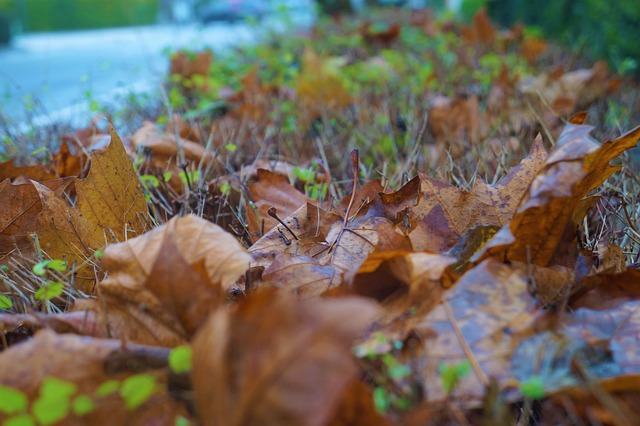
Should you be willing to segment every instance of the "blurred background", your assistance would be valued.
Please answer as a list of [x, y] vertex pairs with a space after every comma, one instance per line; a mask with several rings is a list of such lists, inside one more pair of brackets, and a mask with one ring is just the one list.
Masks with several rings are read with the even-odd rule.
[[303, 31], [312, 27], [321, 14], [362, 13], [373, 7], [431, 8], [469, 19], [480, 7], [485, 7], [496, 22], [505, 27], [519, 21], [531, 25], [545, 37], [563, 43], [593, 59], [606, 59], [615, 71], [637, 73], [640, 54], [640, 0], [558, 0], [543, 3], [525, 0], [132, 0], [0, 0], [0, 119], [50, 121], [76, 114], [77, 109], [110, 101], [118, 96], [142, 93], [159, 85], [167, 70], [167, 53], [182, 48], [196, 49], [210, 46], [215, 52], [223, 52], [233, 45], [257, 40], [264, 31]]

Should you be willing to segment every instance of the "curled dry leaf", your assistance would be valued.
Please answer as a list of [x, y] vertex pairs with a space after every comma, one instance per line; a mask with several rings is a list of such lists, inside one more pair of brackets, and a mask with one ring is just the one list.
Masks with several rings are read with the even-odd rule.
[[[0, 354], [0, 384], [23, 392], [32, 404], [38, 397], [41, 384], [45, 378], [53, 377], [74, 384], [78, 389], [72, 396], [85, 395], [98, 399], [95, 394], [98, 387], [109, 380], [122, 380], [141, 371], [116, 369], [109, 369], [110, 359], [118, 355], [122, 356], [140, 349], [148, 354], [154, 355], [153, 349], [131, 346], [127, 349], [121, 347], [121, 342], [117, 340], [94, 339], [71, 335], [59, 335], [49, 330], [42, 330], [30, 341], [15, 345]], [[166, 386], [161, 386], [145, 403], [132, 410], [126, 408], [124, 402], [117, 392], [107, 396], [100, 397], [96, 403], [95, 410], [80, 417], [71, 412], [64, 418], [63, 423], [69, 425], [78, 425], [93, 424], [97, 425], [126, 424], [136, 425], [163, 424], [169, 419], [174, 419], [178, 416], [190, 417], [185, 407], [170, 397]], [[153, 369], [143, 364], [142, 368], [154, 376], [159, 384], [163, 385], [167, 382], [166, 369]], [[164, 360], [165, 367], [167, 353], [156, 356]], [[0, 421], [7, 420], [6, 414], [0, 413]]]
[[454, 246], [459, 238], [467, 231], [479, 225], [506, 225], [511, 219], [527, 189], [547, 158], [547, 154], [542, 144], [542, 139], [538, 136], [532, 146], [529, 155], [494, 185], [489, 185], [479, 178], [470, 191], [464, 191], [452, 185], [421, 174], [395, 193], [381, 195], [388, 216], [409, 236], [415, 250], [425, 250], [441, 252]]
[[339, 404], [341, 395], [356, 375], [358, 370], [351, 356], [351, 343], [374, 320], [377, 310], [374, 303], [365, 299], [351, 298], [307, 301], [290, 295], [271, 292], [260, 292], [250, 297], [233, 310], [222, 308], [213, 314], [194, 339], [192, 379], [199, 417], [203, 425], [324, 425], [331, 419]]
[[80, 302], [73, 308], [77, 311], [91, 310], [99, 313], [103, 333], [110, 336], [124, 338], [139, 343], [163, 346], [174, 346], [186, 342], [210, 312], [224, 301], [226, 291], [247, 269], [250, 257], [235, 238], [216, 225], [195, 216], [176, 217], [164, 225], [139, 237], [120, 244], [109, 246], [105, 251], [102, 265], [110, 277], [98, 284], [98, 301]]
[[[135, 132], [131, 139], [132, 144], [136, 147], [143, 147], [150, 150], [158, 166], [165, 166], [170, 158], [177, 159], [179, 150], [176, 136], [165, 133], [152, 122], [144, 122], [142, 127]], [[192, 161], [200, 161], [205, 154], [205, 148], [198, 143], [188, 140], [180, 138], [180, 144], [184, 152], [185, 159]]]
[[590, 136], [591, 126], [581, 124], [585, 115], [578, 115], [565, 128], [541, 170], [532, 182], [510, 223], [504, 226], [478, 254], [477, 259], [489, 256], [524, 262], [529, 261], [537, 265], [546, 266], [553, 260], [567, 228], [581, 220], [586, 212], [583, 208], [586, 196], [621, 167], [608, 164], [611, 160], [623, 152], [635, 146], [640, 138], [640, 126], [614, 140], [599, 144]]
[[250, 207], [246, 208], [249, 231], [254, 241], [279, 224], [277, 220], [268, 213], [269, 209], [274, 208], [281, 219], [285, 218], [302, 206], [311, 201], [308, 197], [293, 187], [286, 176], [262, 169], [258, 169], [255, 181], [249, 183], [249, 195], [257, 210]]
[[595, 100], [603, 97], [615, 87], [615, 81], [609, 79], [607, 66], [605, 62], [599, 61], [590, 69], [581, 69], [565, 73], [561, 69], [550, 73], [543, 73], [535, 77], [523, 78], [518, 85], [518, 90], [521, 94], [530, 98], [534, 104], [541, 103], [551, 108], [553, 115], [564, 116], [575, 113], [577, 108], [586, 108]]

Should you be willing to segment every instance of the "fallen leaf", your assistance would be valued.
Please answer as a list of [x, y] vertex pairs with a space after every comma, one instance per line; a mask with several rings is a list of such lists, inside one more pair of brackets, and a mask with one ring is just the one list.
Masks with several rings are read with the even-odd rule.
[[73, 309], [79, 311], [91, 310], [99, 314], [102, 329], [107, 330], [109, 337], [119, 337], [139, 343], [162, 346], [175, 346], [186, 342], [206, 318], [208, 314], [223, 302], [226, 291], [248, 268], [249, 256], [235, 238], [216, 225], [195, 216], [176, 217], [164, 225], [126, 242], [107, 247], [101, 265], [110, 276], [98, 284], [98, 301], [78, 302]]
[[[404, 233], [408, 234], [415, 250], [441, 252], [452, 247], [465, 232], [479, 225], [505, 225], [510, 221], [529, 185], [548, 157], [543, 147], [541, 138], [537, 138], [531, 148], [530, 154], [494, 185], [489, 185], [479, 178], [470, 191], [464, 191], [452, 185], [421, 174], [395, 194], [381, 195], [388, 217], [395, 216], [394, 220]], [[418, 200], [412, 207], [412, 200]]]
[[256, 240], [270, 230], [280, 223], [268, 213], [271, 208], [275, 209], [276, 214], [283, 219], [311, 200], [292, 186], [288, 178], [282, 175], [262, 169], [258, 169], [256, 179], [248, 184], [249, 194], [251, 200], [257, 208], [257, 211], [250, 207], [247, 210], [247, 216], [249, 231], [252, 237]]
[[214, 313], [196, 336], [193, 343], [193, 363], [192, 378], [199, 417], [203, 425], [324, 425], [331, 419], [340, 402], [340, 396], [358, 372], [350, 353], [352, 341], [375, 318], [376, 305], [364, 299], [351, 298], [307, 301], [285, 294], [265, 292], [249, 297], [234, 310], [223, 308]]
[[[640, 138], [640, 126], [616, 139], [599, 145], [589, 134], [591, 126], [581, 124], [585, 116], [577, 116], [565, 128], [541, 170], [533, 180], [511, 221], [500, 230], [477, 255], [476, 259], [493, 256], [503, 259], [515, 260], [545, 266], [551, 262], [568, 226], [583, 218], [581, 206], [586, 196], [621, 167], [608, 164], [611, 160], [623, 152], [635, 146]], [[576, 218], [576, 211], [580, 213]]]
[[352, 102], [352, 98], [340, 76], [339, 66], [329, 58], [322, 58], [310, 48], [306, 48], [302, 58], [302, 71], [296, 83], [296, 91], [305, 123], [309, 124], [326, 110], [336, 112], [344, 108]]
[[[181, 416], [186, 418], [190, 417], [185, 407], [180, 403], [172, 399], [167, 388], [166, 358], [169, 353], [157, 354], [160, 359], [164, 358], [165, 369], [143, 365], [140, 371], [131, 370], [109, 371], [109, 360], [118, 355], [145, 349], [141, 347], [132, 346], [128, 349], [122, 349], [120, 341], [97, 339], [71, 335], [58, 335], [48, 330], [43, 330], [30, 340], [12, 347], [0, 353], [0, 384], [7, 386], [25, 393], [31, 404], [37, 399], [41, 384], [45, 378], [56, 378], [67, 382], [77, 387], [73, 395], [87, 395], [98, 400], [93, 411], [82, 416], [77, 416], [70, 411], [62, 423], [71, 425], [94, 424], [121, 424], [144, 425], [159, 423]], [[109, 380], [122, 380], [144, 370], [155, 377], [159, 385], [159, 389], [149, 397], [147, 401], [133, 410], [125, 408], [124, 402], [116, 392], [107, 396], [99, 397], [95, 394], [98, 387]], [[0, 413], [0, 420], [8, 421], [7, 414]]]
[[86, 178], [75, 183], [78, 199], [77, 209], [88, 224], [93, 225], [92, 238], [96, 240], [122, 242], [133, 236], [141, 235], [146, 229], [148, 212], [146, 203], [135, 171], [131, 162], [126, 153], [121, 140], [114, 128], [110, 126], [111, 142], [104, 152], [92, 152], [90, 169]]

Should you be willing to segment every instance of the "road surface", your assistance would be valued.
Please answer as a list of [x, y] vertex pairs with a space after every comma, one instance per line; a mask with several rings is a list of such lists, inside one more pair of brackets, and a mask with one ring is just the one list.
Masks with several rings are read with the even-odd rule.
[[[0, 114], [26, 126], [46, 124], [57, 121], [83, 118], [80, 125], [85, 124], [89, 116], [89, 101], [94, 100], [103, 103], [113, 102], [129, 93], [138, 93], [159, 88], [168, 68], [168, 51], [184, 47], [191, 49], [210, 47], [219, 52], [237, 44], [255, 41], [266, 28], [283, 30], [282, 20], [268, 18], [259, 28], [244, 24], [215, 23], [204, 26], [198, 24], [166, 25], [69, 32], [29, 34], [16, 38], [9, 48], [0, 48]], [[311, 15], [297, 15], [293, 21], [302, 27], [309, 26], [316, 18]]]

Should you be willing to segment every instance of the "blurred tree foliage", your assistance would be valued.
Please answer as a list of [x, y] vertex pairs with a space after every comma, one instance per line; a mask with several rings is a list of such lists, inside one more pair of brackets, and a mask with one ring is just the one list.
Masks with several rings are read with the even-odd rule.
[[14, 20], [21, 22], [21, 28], [25, 31], [46, 31], [93, 28], [150, 24], [155, 22], [158, 14], [158, 0], [112, 0], [108, 1], [80, 0], [0, 0], [0, 14], [6, 14]]
[[640, 0], [556, 0], [542, 3], [528, 0], [494, 0], [487, 3], [491, 16], [502, 25], [510, 25], [518, 21], [540, 27], [546, 37], [553, 38], [592, 58], [605, 58], [618, 72], [640, 72], [640, 24]]
[[350, 0], [318, 0], [318, 3], [322, 12], [328, 14], [349, 13], [353, 12]]

